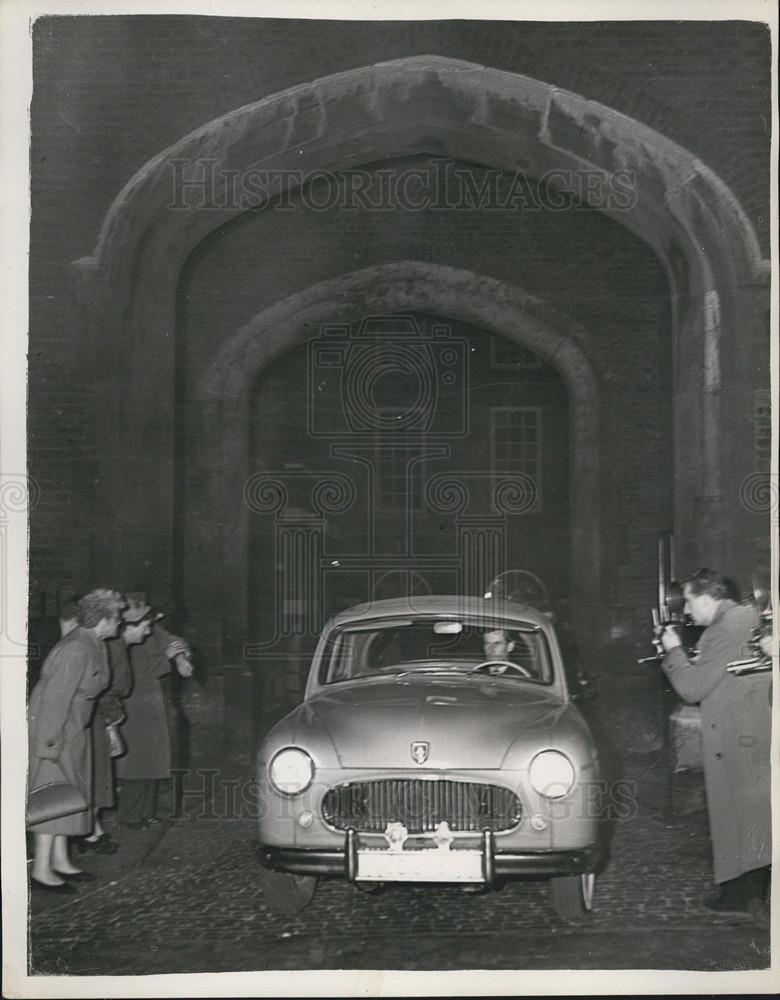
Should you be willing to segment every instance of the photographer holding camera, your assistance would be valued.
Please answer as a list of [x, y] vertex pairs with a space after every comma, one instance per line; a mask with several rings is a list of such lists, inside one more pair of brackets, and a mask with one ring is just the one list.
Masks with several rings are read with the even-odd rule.
[[757, 619], [755, 608], [737, 604], [727, 597], [727, 584], [721, 575], [703, 568], [684, 582], [685, 611], [697, 625], [704, 626], [697, 655], [690, 660], [676, 631], [668, 628], [660, 637], [666, 655], [661, 665], [674, 689], [687, 702], [700, 703], [705, 784], [713, 854], [714, 880], [720, 890], [716, 896], [704, 902], [712, 910], [752, 913], [760, 923], [766, 921], [765, 900], [768, 889], [771, 858], [770, 769], [771, 713], [768, 697], [771, 674], [760, 673], [739, 677], [727, 671], [729, 662], [745, 654]]

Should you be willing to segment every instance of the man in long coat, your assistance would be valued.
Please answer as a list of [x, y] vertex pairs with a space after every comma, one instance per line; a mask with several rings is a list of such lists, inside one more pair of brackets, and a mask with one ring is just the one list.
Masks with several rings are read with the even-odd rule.
[[[143, 828], [161, 822], [156, 815], [158, 781], [170, 778], [171, 758], [169, 724], [161, 680], [171, 673], [171, 660], [175, 661], [180, 676], [189, 677], [194, 672], [189, 660], [190, 650], [184, 640], [167, 631], [155, 620], [150, 634], [143, 643], [128, 648], [132, 673], [132, 688], [124, 703], [126, 719], [121, 732], [128, 752], [117, 760], [117, 777], [121, 783], [118, 799], [120, 823], [131, 828]], [[143, 593], [127, 593], [129, 607], [124, 616], [137, 614], [140, 608], [146, 616], [151, 612]]]
[[749, 910], [756, 899], [762, 899], [767, 887], [771, 852], [770, 764], [771, 710], [769, 699], [770, 672], [739, 675], [727, 672], [728, 663], [745, 657], [757, 617], [755, 609], [727, 599], [724, 579], [711, 570], [701, 569], [683, 585], [687, 611], [696, 624], [705, 626], [696, 656], [690, 661], [676, 633], [670, 630], [661, 635], [666, 654], [662, 666], [675, 690], [686, 702], [700, 703], [705, 782], [713, 855], [714, 880], [720, 893], [706, 904], [715, 909], [738, 911]]

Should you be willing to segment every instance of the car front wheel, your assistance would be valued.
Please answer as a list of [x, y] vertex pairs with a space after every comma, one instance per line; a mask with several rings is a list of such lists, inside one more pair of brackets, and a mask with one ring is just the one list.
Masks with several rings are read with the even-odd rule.
[[286, 915], [295, 915], [306, 907], [310, 902], [314, 894], [317, 883], [317, 876], [299, 875], [265, 869], [260, 869], [260, 878], [264, 896], [270, 908], [279, 913]]
[[565, 919], [573, 919], [581, 917], [592, 910], [595, 881], [595, 873], [590, 872], [581, 875], [552, 878], [550, 882], [551, 900], [558, 916]]

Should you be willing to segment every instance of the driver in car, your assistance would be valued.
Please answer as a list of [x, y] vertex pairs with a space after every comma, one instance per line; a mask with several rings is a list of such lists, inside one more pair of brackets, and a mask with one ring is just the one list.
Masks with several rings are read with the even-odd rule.
[[485, 658], [489, 663], [488, 674], [493, 675], [500, 675], [506, 671], [509, 663], [509, 654], [515, 649], [515, 642], [509, 639], [506, 631], [501, 629], [483, 632], [483, 647]]

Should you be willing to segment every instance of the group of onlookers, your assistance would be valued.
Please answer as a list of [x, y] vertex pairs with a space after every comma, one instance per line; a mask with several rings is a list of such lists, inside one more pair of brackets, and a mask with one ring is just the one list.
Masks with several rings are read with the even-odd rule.
[[[123, 594], [110, 590], [96, 590], [79, 599], [65, 602], [59, 611], [61, 637], [48, 654], [29, 699], [29, 727], [28, 804], [40, 800], [40, 793], [50, 792], [50, 818], [39, 819], [28, 806], [28, 829], [33, 836], [34, 848], [31, 883], [36, 891], [74, 893], [74, 883], [92, 878], [72, 860], [68, 838], [74, 838], [79, 852], [113, 853], [118, 847], [101, 824], [100, 811], [118, 804], [119, 823], [131, 829], [144, 829], [161, 823], [156, 814], [158, 781], [170, 777], [171, 753], [168, 714], [161, 680], [171, 673], [171, 660], [182, 677], [191, 677], [193, 670], [188, 643], [164, 630], [142, 592]], [[70, 804], [61, 806], [65, 814], [57, 815], [56, 795], [65, 800], [70, 793]], [[73, 795], [82, 807], [73, 812]]]

